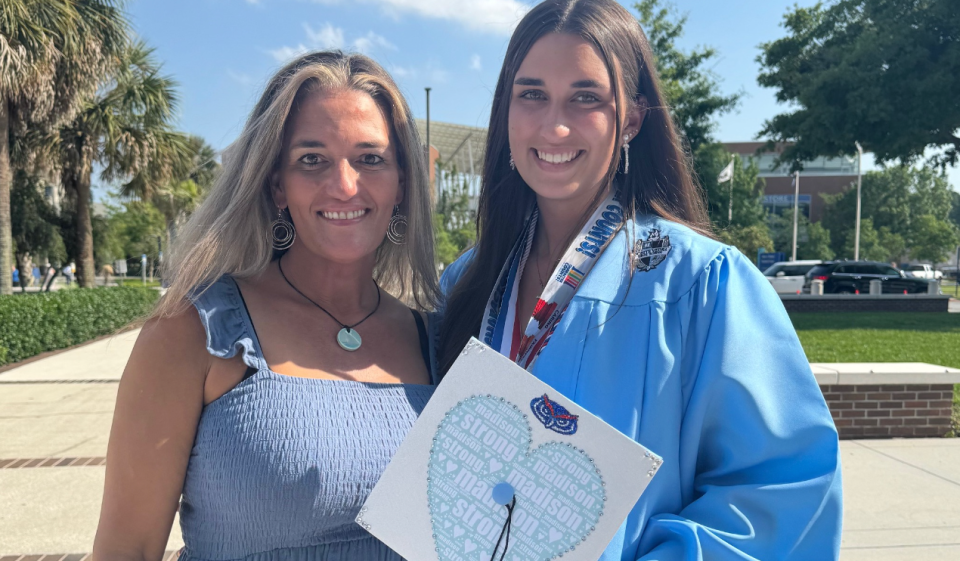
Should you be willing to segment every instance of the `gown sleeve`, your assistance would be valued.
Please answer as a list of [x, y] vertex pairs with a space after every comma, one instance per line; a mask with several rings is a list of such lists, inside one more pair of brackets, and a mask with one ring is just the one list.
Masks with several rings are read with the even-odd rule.
[[[474, 248], [471, 248], [466, 251], [452, 263], [447, 266], [443, 271], [440, 277], [440, 285], [441, 293], [445, 299], [450, 295], [455, 285], [465, 272], [472, 260], [473, 256]], [[441, 309], [444, 306], [442, 302]]]
[[684, 487], [683, 508], [676, 512], [652, 515], [643, 531], [635, 554], [622, 557], [640, 561], [755, 560], [825, 560], [838, 559], [842, 508], [838, 434], [790, 320], [769, 282], [740, 252], [728, 247], [704, 271], [681, 303], [681, 315], [689, 318], [682, 357], [684, 406], [679, 444], [681, 481], [693, 481]]

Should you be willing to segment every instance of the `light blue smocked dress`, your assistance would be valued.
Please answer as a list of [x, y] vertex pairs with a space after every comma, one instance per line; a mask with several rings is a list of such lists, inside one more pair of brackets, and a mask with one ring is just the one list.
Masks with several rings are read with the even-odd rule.
[[[230, 391], [203, 409], [187, 470], [180, 508], [181, 527], [185, 545], [179, 560], [323, 561], [356, 561], [397, 560], [401, 558], [354, 522], [358, 511], [434, 391], [434, 385], [360, 383], [351, 381], [297, 378], [270, 372], [238, 286], [229, 276], [222, 278], [193, 300], [207, 334], [207, 349], [212, 355], [226, 359], [240, 353], [248, 368], [248, 376]], [[434, 380], [434, 333], [420, 330], [426, 337], [431, 376]]]

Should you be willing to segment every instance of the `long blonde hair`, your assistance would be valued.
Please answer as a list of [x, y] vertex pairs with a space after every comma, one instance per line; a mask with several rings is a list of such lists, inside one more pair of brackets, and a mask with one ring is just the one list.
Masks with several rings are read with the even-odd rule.
[[271, 79], [237, 140], [224, 155], [222, 170], [209, 195], [186, 224], [175, 245], [165, 277], [171, 282], [153, 317], [164, 317], [183, 312], [190, 297], [225, 274], [240, 278], [258, 276], [280, 253], [273, 250], [271, 224], [276, 218], [276, 208], [269, 189], [269, 182], [278, 164], [287, 120], [298, 96], [316, 92], [350, 89], [367, 93], [378, 103], [387, 118], [397, 145], [397, 160], [405, 175], [405, 196], [399, 207], [408, 220], [405, 245], [396, 245], [385, 240], [377, 250], [374, 277], [383, 288], [409, 305], [426, 310], [436, 306], [440, 292], [437, 284], [430, 194], [425, 162], [425, 152], [408, 105], [393, 80], [383, 68], [366, 56], [335, 51], [308, 53], [286, 65]]

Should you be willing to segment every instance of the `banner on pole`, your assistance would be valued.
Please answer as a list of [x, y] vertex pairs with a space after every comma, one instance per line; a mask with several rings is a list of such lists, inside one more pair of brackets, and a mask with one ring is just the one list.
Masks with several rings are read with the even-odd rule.
[[722, 170], [718, 176], [718, 183], [721, 183], [732, 180], [734, 171], [735, 156], [726, 167]]

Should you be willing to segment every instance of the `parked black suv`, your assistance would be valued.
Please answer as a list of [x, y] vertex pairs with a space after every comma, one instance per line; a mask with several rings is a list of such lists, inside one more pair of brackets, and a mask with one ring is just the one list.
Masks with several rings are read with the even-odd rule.
[[804, 293], [809, 293], [812, 280], [822, 280], [824, 284], [824, 293], [856, 293], [869, 294], [870, 280], [882, 280], [882, 294], [927, 293], [930, 282], [936, 282], [926, 279], [908, 278], [899, 270], [885, 263], [866, 261], [833, 261], [814, 266], [805, 276]]

